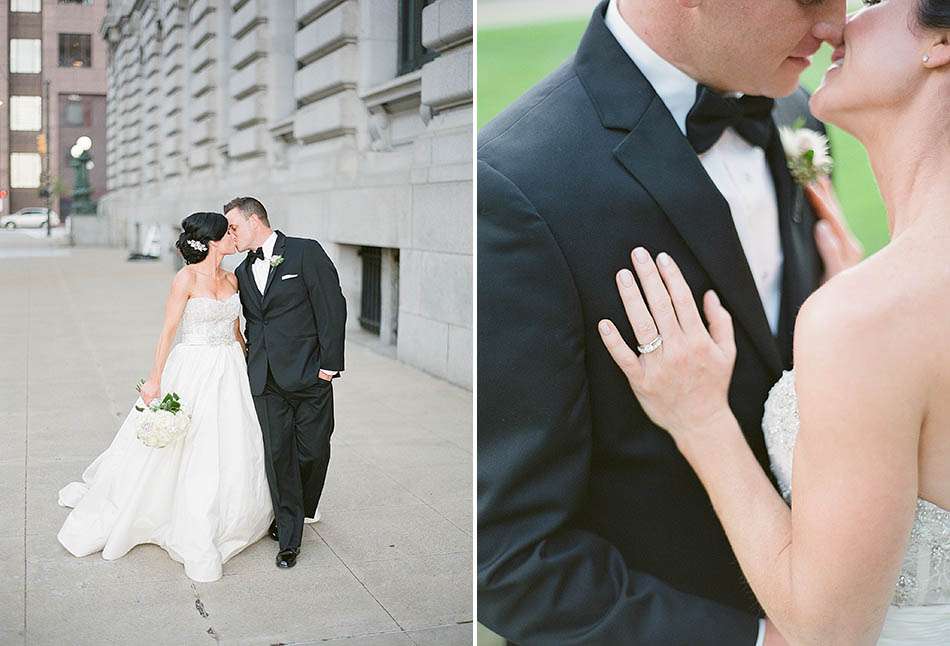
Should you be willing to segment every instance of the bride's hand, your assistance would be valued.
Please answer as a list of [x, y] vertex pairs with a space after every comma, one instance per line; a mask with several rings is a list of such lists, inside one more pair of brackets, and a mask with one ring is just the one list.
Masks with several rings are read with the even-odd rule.
[[814, 232], [816, 245], [825, 268], [825, 274], [822, 282], [826, 282], [835, 275], [859, 263], [864, 257], [864, 250], [861, 244], [849, 229], [835, 195], [830, 180], [826, 177], [820, 177], [818, 181], [806, 187], [805, 194], [819, 219]]
[[633, 264], [642, 288], [642, 293], [628, 268], [617, 273], [617, 284], [624, 307], [638, 344], [645, 347], [660, 336], [663, 342], [652, 352], [641, 351], [639, 356], [627, 345], [614, 324], [605, 319], [598, 326], [604, 343], [613, 359], [623, 371], [644, 410], [657, 425], [667, 430], [677, 442], [691, 434], [701, 432], [724, 415], [731, 415], [728, 402], [728, 393], [736, 352], [731, 316], [722, 306], [713, 291], [705, 293], [704, 307], [709, 326], [708, 332], [698, 311], [691, 292], [677, 266], [667, 254], [661, 252], [656, 265], [645, 248], [636, 248], [632, 254]]
[[140, 394], [143, 402], [146, 406], [150, 404], [152, 400], [156, 399], [160, 394], [160, 384], [155, 379], [150, 379], [145, 381], [140, 388]]

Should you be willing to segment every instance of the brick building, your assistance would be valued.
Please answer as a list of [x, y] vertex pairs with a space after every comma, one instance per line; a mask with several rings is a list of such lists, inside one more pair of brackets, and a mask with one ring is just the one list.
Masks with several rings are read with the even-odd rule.
[[[79, 136], [91, 137], [94, 161], [90, 175], [95, 200], [105, 189], [106, 124], [105, 119], [107, 49], [98, 29], [106, 13], [106, 0], [3, 0], [0, 4], [0, 39], [4, 54], [0, 59], [0, 190], [7, 191], [0, 214], [7, 214], [24, 207], [45, 206], [45, 198], [39, 195], [45, 161], [38, 136], [43, 133], [48, 114], [49, 128], [48, 144], [51, 184], [54, 190], [52, 206], [61, 213], [68, 213], [74, 177], [68, 152]], [[45, 97], [48, 81], [49, 108], [48, 113]]]

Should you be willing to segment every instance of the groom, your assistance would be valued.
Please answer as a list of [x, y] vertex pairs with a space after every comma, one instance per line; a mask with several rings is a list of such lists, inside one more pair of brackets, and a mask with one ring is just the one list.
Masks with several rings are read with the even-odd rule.
[[304, 523], [317, 520], [317, 508], [326, 478], [330, 456], [330, 440], [334, 426], [332, 381], [344, 368], [344, 337], [346, 306], [335, 267], [319, 243], [309, 239], [288, 237], [271, 227], [265, 207], [253, 197], [237, 197], [226, 204], [223, 210], [239, 251], [250, 251], [236, 271], [246, 327], [248, 378], [263, 435], [267, 476], [276, 517], [269, 534], [280, 543], [276, 561], [278, 568], [293, 568], [299, 553]]
[[[791, 364], [793, 327], [797, 310], [837, 258], [820, 256], [815, 246], [816, 215], [788, 172], [777, 128], [803, 117], [810, 129], [824, 130], [808, 113], [806, 94], [798, 88], [799, 76], [822, 41], [840, 38], [845, 8], [844, 0], [608, 0], [597, 7], [575, 56], [480, 131], [478, 154], [478, 620], [509, 639], [522, 644], [692, 644], [740, 646], [783, 643], [750, 592], [704, 489], [667, 434], [651, 423], [603, 346], [596, 327], [600, 318], [627, 322], [614, 280], [636, 246], [671, 254], [697, 297], [714, 288], [734, 318], [738, 353], [729, 402], [758, 460], [769, 464], [760, 424], [767, 392]], [[620, 331], [629, 341], [635, 338], [628, 323]]]

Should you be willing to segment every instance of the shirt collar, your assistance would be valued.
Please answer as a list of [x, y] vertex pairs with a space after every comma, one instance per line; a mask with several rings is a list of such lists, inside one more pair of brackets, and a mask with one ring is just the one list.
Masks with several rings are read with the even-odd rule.
[[269, 258], [273, 255], [273, 251], [276, 243], [277, 237], [276, 232], [272, 232], [272, 234], [262, 243], [261, 248], [265, 258]]
[[659, 97], [667, 107], [680, 130], [685, 134], [687, 115], [695, 103], [697, 82], [651, 49], [635, 32], [624, 19], [617, 8], [617, 0], [610, 0], [605, 17], [606, 26], [654, 89]]

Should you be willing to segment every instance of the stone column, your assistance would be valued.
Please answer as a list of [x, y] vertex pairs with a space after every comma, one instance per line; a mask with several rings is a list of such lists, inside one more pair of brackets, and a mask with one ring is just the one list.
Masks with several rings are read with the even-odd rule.
[[189, 28], [188, 33], [187, 84], [188, 89], [187, 110], [188, 145], [187, 154], [189, 173], [206, 171], [214, 166], [216, 153], [218, 106], [217, 98], [218, 66], [217, 17], [217, 0], [194, 0], [191, 4], [188, 15]]
[[183, 110], [186, 90], [184, 65], [185, 55], [185, 13], [177, 0], [162, 0], [165, 35], [162, 45], [162, 125], [160, 132], [162, 143], [161, 151], [162, 175], [165, 180], [180, 177], [185, 173], [183, 135]]

